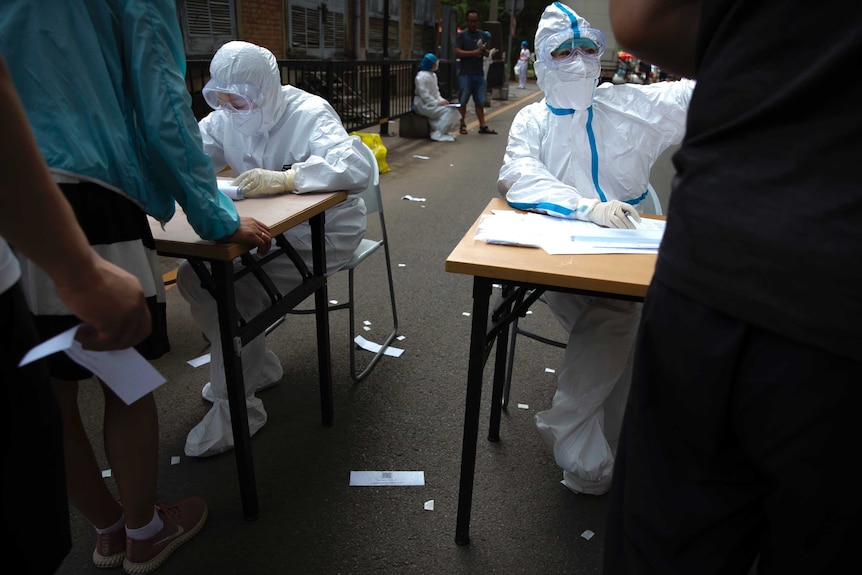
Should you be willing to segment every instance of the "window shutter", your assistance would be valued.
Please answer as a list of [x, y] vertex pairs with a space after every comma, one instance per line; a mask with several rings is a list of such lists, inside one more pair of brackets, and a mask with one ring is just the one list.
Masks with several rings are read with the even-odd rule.
[[234, 14], [234, 0], [185, 0], [184, 31], [187, 41], [187, 52], [191, 55], [198, 55], [211, 56], [223, 44], [236, 38], [236, 30]]

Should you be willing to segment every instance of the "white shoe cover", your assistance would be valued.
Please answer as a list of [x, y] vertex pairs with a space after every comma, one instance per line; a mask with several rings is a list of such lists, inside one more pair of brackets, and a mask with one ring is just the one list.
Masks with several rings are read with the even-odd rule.
[[[277, 356], [267, 347], [264, 354], [263, 361], [261, 366], [251, 366], [243, 365], [244, 381], [246, 390], [250, 389], [253, 394], [271, 388], [280, 382], [283, 374], [283, 368]], [[216, 400], [216, 395], [212, 388], [211, 382], [207, 382], [203, 387], [201, 393], [203, 399], [212, 403]], [[227, 399], [226, 388], [222, 399]], [[257, 381], [248, 381], [252, 378], [259, 380]]]
[[[209, 457], [223, 453], [233, 448], [234, 443], [229, 406], [227, 400], [216, 400], [205, 416], [188, 434], [184, 450], [187, 457]], [[267, 416], [261, 400], [254, 396], [246, 397], [246, 403], [250, 436], [256, 434], [266, 422]]]
[[[214, 404], [206, 415], [188, 434], [184, 451], [188, 457], [207, 457], [219, 454], [232, 449], [234, 445], [229, 406], [226, 390], [224, 383], [214, 388], [209, 381], [202, 390], [202, 397]], [[270, 349], [263, 346], [261, 340], [259, 344], [265, 349], [261, 363], [253, 364], [244, 362], [243, 369], [250, 437], [254, 435], [266, 423], [267, 415], [261, 400], [254, 395], [256, 391], [272, 386], [279, 382], [283, 374], [283, 368], [278, 358]]]
[[606, 494], [610, 490], [611, 484], [611, 475], [608, 475], [602, 479], [595, 482], [582, 479], [578, 477], [574, 474], [564, 470], [563, 475], [563, 484], [569, 489], [575, 493], [580, 494], [595, 495], [597, 496]]

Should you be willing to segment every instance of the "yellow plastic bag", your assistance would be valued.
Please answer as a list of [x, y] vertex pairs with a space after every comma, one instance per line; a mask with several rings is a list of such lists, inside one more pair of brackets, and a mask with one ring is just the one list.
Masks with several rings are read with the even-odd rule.
[[350, 136], [358, 136], [371, 150], [374, 154], [378, 164], [379, 172], [380, 174], [387, 173], [390, 169], [386, 160], [387, 150], [379, 134], [356, 132], [351, 132]]

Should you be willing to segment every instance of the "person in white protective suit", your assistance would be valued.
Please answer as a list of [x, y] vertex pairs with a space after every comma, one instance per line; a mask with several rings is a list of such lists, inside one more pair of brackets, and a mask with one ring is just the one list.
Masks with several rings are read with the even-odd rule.
[[524, 89], [526, 88], [527, 73], [528, 69], [528, 64], [531, 57], [531, 51], [530, 53], [528, 42], [526, 41], [522, 41], [518, 61], [516, 65], [516, 73], [518, 77], [519, 84], [519, 88]]
[[[562, 3], [556, 2], [544, 9], [535, 38], [537, 80], [545, 99], [522, 109], [513, 120], [497, 188], [512, 207], [560, 217], [589, 221], [605, 227], [632, 228], [647, 193], [651, 166], [665, 149], [683, 139], [688, 105], [695, 82], [689, 80], [641, 85], [598, 85], [600, 58], [605, 46], [604, 34]], [[640, 313], [640, 304], [603, 298], [547, 291], [544, 297], [569, 336], [551, 408], [536, 414], [537, 428], [552, 449], [566, 485], [575, 492], [599, 495], [608, 492], [623, 412], [630, 384], [634, 342]]]
[[[266, 49], [246, 42], [232, 41], [222, 46], [213, 57], [210, 67], [211, 79], [203, 89], [204, 98], [215, 110], [198, 122], [205, 152], [210, 156], [217, 173], [228, 166], [238, 176], [233, 183], [239, 186], [245, 198], [288, 192], [297, 193], [346, 190], [349, 198], [325, 212], [326, 260], [327, 273], [334, 273], [348, 261], [366, 231], [366, 215], [364, 201], [356, 195], [367, 187], [372, 168], [363, 155], [361, 138], [347, 134], [338, 115], [326, 100], [289, 85], [281, 85], [279, 69], [274, 55]], [[234, 447], [215, 302], [186, 261], [179, 268], [177, 282], [180, 292], [189, 303], [193, 317], [211, 343], [210, 382], [203, 387], [202, 396], [213, 404], [208, 413], [189, 433], [185, 445], [185, 455], [201, 457], [218, 454]], [[278, 383], [284, 373], [277, 355], [267, 348], [263, 334], [245, 345], [241, 353], [250, 434], [254, 434], [266, 423], [267, 413], [255, 392]], [[244, 319], [251, 318], [270, 304], [266, 291], [251, 273], [235, 283], [237, 309]], [[267, 262], [264, 268], [282, 294], [301, 283], [301, 276], [287, 256]], [[304, 223], [283, 234], [306, 263], [312, 266], [310, 224]]]
[[426, 53], [420, 62], [420, 69], [415, 78], [415, 86], [413, 104], [415, 113], [427, 117], [430, 125], [430, 138], [436, 141], [447, 142], [455, 140], [455, 131], [459, 125], [460, 115], [440, 93], [436, 73], [439, 63], [437, 58], [434, 54]]

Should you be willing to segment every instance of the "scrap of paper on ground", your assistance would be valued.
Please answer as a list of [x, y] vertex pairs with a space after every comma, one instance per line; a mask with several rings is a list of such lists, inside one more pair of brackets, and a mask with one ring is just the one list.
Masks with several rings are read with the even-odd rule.
[[425, 486], [424, 471], [351, 471], [349, 485], [353, 486]]

